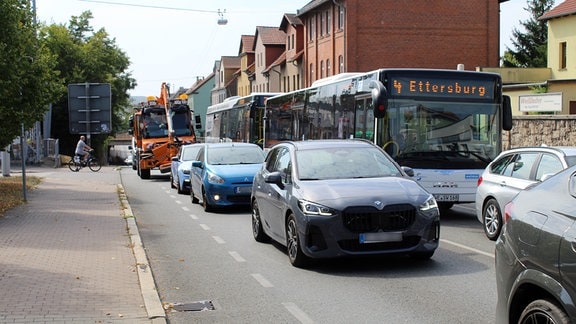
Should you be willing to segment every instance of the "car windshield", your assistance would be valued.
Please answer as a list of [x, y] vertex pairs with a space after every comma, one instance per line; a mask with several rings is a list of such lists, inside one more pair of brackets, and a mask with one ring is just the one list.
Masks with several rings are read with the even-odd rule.
[[228, 147], [212, 147], [207, 150], [207, 160], [208, 164], [217, 165], [251, 164], [258, 164], [263, 163], [265, 157], [261, 148], [257, 146], [232, 146]]
[[298, 176], [300, 180], [314, 180], [337, 179], [360, 178], [368, 178], [394, 176], [398, 176], [402, 173], [393, 162], [385, 156], [386, 155], [376, 148], [356, 147], [344, 147], [342, 148], [329, 148], [302, 150], [296, 152], [296, 163]]

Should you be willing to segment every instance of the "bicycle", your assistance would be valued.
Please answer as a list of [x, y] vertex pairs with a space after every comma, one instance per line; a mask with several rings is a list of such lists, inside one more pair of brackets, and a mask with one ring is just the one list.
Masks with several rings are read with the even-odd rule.
[[84, 167], [88, 166], [90, 170], [94, 172], [98, 172], [101, 168], [101, 165], [98, 159], [92, 154], [93, 150], [90, 150], [88, 159], [85, 161], [80, 161], [83, 157], [80, 155], [75, 154], [75, 156], [68, 162], [68, 166], [71, 171], [73, 172], [77, 172]]

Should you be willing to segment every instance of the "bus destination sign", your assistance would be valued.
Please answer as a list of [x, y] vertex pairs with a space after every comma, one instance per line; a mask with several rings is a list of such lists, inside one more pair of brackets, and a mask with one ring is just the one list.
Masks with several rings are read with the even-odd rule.
[[456, 98], [479, 99], [492, 100], [494, 96], [494, 89], [496, 82], [492, 80], [456, 79], [416, 77], [390, 77], [389, 96], [394, 98], [403, 97], [445, 97]]

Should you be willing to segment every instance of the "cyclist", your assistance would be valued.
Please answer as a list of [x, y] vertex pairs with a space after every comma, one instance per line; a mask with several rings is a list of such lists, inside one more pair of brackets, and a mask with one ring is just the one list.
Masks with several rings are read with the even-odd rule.
[[77, 155], [81, 156], [82, 158], [81, 163], [85, 163], [89, 155], [89, 151], [93, 149], [90, 146], [85, 143], [85, 136], [81, 135], [79, 140], [76, 146], [75, 153]]

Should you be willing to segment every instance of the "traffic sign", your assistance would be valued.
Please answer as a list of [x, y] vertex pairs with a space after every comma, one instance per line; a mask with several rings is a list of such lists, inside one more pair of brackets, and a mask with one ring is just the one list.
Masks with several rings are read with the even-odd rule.
[[69, 125], [69, 130], [71, 134], [78, 134], [82, 133], [89, 134], [111, 133], [111, 88], [110, 84], [100, 83], [82, 83], [80, 84], [68, 84], [68, 91]]

